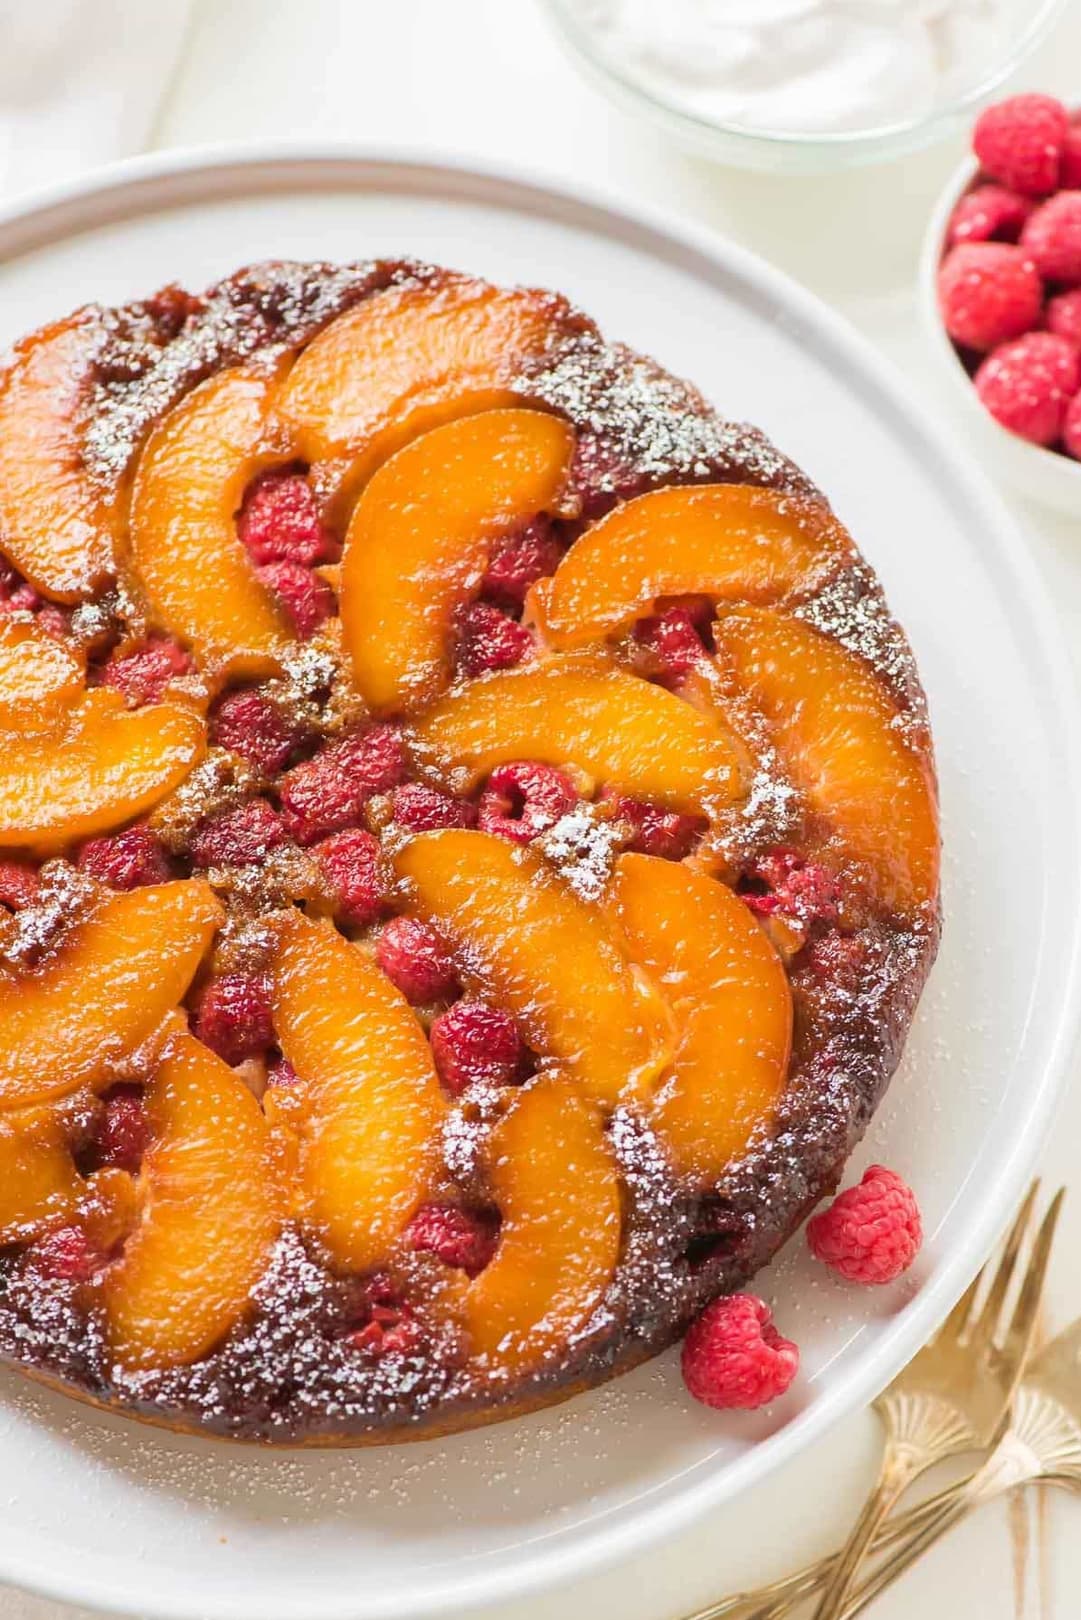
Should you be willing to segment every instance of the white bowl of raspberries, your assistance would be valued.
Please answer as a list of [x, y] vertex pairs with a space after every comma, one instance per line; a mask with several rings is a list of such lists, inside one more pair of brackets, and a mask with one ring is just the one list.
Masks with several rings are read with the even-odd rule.
[[1072, 114], [1056, 97], [1021, 93], [986, 109], [975, 122], [972, 139], [974, 155], [944, 194], [928, 229], [921, 274], [923, 312], [943, 365], [994, 470], [1002, 470], [1023, 493], [1074, 515], [1081, 515], [1081, 113]]

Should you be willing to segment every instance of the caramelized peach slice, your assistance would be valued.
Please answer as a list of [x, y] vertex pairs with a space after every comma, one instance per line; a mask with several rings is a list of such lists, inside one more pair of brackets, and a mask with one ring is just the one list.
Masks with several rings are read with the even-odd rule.
[[25, 734], [48, 733], [57, 730], [84, 690], [84, 667], [80, 658], [32, 621], [0, 620], [0, 730]]
[[89, 693], [71, 713], [69, 726], [60, 734], [28, 739], [20, 747], [0, 751], [0, 847], [28, 847], [47, 853], [112, 828], [147, 811], [178, 785], [205, 753], [205, 729], [200, 716], [180, 704], [164, 703], [128, 711], [120, 695], [102, 688]]
[[774, 603], [816, 582], [842, 557], [852, 552], [850, 538], [825, 503], [745, 485], [664, 488], [628, 501], [597, 523], [574, 544], [553, 576], [535, 587], [531, 604], [546, 642], [557, 648], [577, 647], [626, 629], [663, 597], [692, 594], [730, 601]]
[[911, 741], [900, 727], [898, 708], [864, 660], [800, 620], [765, 609], [747, 608], [724, 615], [718, 627], [718, 646], [730, 658], [736, 676], [765, 714], [782, 762], [825, 828], [821, 840], [825, 854], [855, 863], [881, 904], [905, 913], [934, 897], [938, 887], [939, 847], [936, 786], [930, 748]]
[[143, 1045], [183, 997], [224, 913], [207, 883], [193, 879], [145, 887], [108, 897], [72, 928], [49, 958], [33, 970], [0, 974], [0, 1109], [17, 1108], [70, 1093], [82, 1085], [97, 1087], [108, 1082], [116, 1064]]
[[267, 1124], [253, 1094], [223, 1061], [193, 1037], [179, 1038], [148, 1088], [147, 1107], [156, 1138], [144, 1158], [140, 1180], [140, 1217], [119, 1261], [107, 1270], [100, 1289], [109, 1347], [116, 1361], [129, 1370], [187, 1365], [210, 1352], [243, 1316], [252, 1290], [265, 1269], [282, 1223], [279, 1189], [272, 1171]]
[[538, 411], [507, 409], [484, 412], [434, 429], [394, 455], [371, 479], [356, 508], [347, 533], [342, 569], [341, 618], [356, 685], [373, 709], [385, 711], [415, 708], [446, 687], [450, 675], [449, 646], [453, 613], [479, 586], [494, 539], [556, 504], [564, 486], [573, 449], [573, 432], [559, 419]]
[[598, 1305], [618, 1263], [621, 1238], [620, 1182], [599, 1112], [559, 1075], [541, 1079], [517, 1096], [493, 1133], [489, 1149], [491, 1193], [502, 1214], [499, 1244], [493, 1259], [465, 1291], [465, 1313], [473, 1354], [493, 1366], [516, 1374], [565, 1349], [569, 1336], [580, 1330]]
[[275, 972], [274, 1015], [279, 1044], [305, 1086], [306, 1116], [299, 1126], [302, 1215], [325, 1244], [334, 1262], [345, 1270], [362, 1270], [383, 1260], [429, 1188], [444, 1104], [431, 1053], [422, 1028], [407, 1003], [371, 960], [327, 923], [312, 922], [296, 911], [283, 920]]
[[625, 1094], [647, 1090], [668, 1059], [670, 1034], [666, 1015], [657, 995], [631, 968], [597, 909], [578, 899], [536, 852], [482, 832], [453, 829], [423, 834], [411, 840], [394, 860], [406, 887], [408, 908], [447, 936], [468, 969], [518, 1021], [530, 1045], [544, 1057], [554, 1059], [589, 1096], [611, 1107]]
[[34, 1229], [49, 1221], [70, 1214], [84, 1185], [77, 1171], [62, 1122], [49, 1109], [28, 1109], [0, 1115], [0, 1245], [30, 1236]]
[[668, 691], [595, 656], [574, 653], [482, 677], [436, 702], [415, 723], [411, 736], [419, 758], [450, 785], [467, 791], [500, 763], [526, 758], [556, 765], [572, 764], [594, 781], [677, 810], [700, 813], [736, 800], [742, 787], [743, 751], [715, 713], [702, 712]]
[[38, 331], [16, 345], [12, 362], [0, 376], [0, 551], [42, 593], [62, 602], [75, 602], [93, 596], [115, 573], [115, 540], [112, 517], [85, 470], [79, 440], [91, 370], [99, 339], [94, 312], [88, 309]]
[[266, 421], [277, 378], [260, 366], [250, 365], [224, 370], [197, 387], [168, 413], [149, 439], [142, 455], [132, 497], [130, 524], [133, 561], [154, 615], [163, 627], [194, 649], [202, 664], [234, 674], [256, 676], [275, 672], [289, 641], [288, 628], [258, 577], [236, 532], [234, 519], [247, 484], [265, 462]]
[[655, 1102], [654, 1122], [671, 1147], [678, 1169], [714, 1180], [746, 1146], [754, 1128], [771, 1114], [785, 1083], [793, 1028], [791, 994], [781, 961], [744, 903], [722, 883], [669, 861], [636, 853], [619, 857], [609, 902], [625, 939], [629, 955], [652, 975], [672, 1009], [678, 1037], [671, 1073]]
[[569, 308], [563, 299], [536, 290], [499, 288], [467, 277], [446, 275], [431, 283], [389, 288], [370, 297], [335, 319], [300, 355], [282, 389], [276, 408], [300, 454], [310, 462], [350, 457], [357, 461], [351, 479], [362, 479], [411, 437], [456, 417], [517, 401], [507, 386], [529, 358], [542, 354], [553, 333], [568, 322]]

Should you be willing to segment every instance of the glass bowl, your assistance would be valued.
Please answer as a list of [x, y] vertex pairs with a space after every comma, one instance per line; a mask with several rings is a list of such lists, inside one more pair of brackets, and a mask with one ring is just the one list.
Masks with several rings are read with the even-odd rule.
[[690, 149], [726, 164], [753, 169], [796, 172], [825, 171], [892, 159], [946, 137], [970, 119], [974, 110], [1010, 79], [1066, 9], [1070, 0], [1034, 0], [1028, 9], [1019, 5], [1015, 36], [999, 62], [960, 93], [946, 98], [915, 118], [860, 129], [829, 132], [770, 131], [713, 120], [691, 113], [639, 83], [621, 64], [606, 55], [592, 31], [579, 20], [573, 0], [541, 0], [556, 30], [577, 66], [615, 102], [632, 113], [645, 114]]

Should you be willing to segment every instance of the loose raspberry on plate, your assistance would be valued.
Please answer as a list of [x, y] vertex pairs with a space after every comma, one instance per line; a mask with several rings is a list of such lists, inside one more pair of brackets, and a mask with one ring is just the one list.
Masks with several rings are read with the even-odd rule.
[[34, 902], [38, 896], [40, 880], [37, 868], [25, 862], [12, 859], [0, 859], [0, 904], [17, 911]]
[[556, 768], [533, 761], [515, 761], [498, 766], [490, 775], [478, 804], [478, 827], [483, 831], [505, 837], [517, 843], [528, 843], [550, 828], [578, 802], [578, 796], [570, 779]]
[[458, 976], [445, 947], [431, 928], [416, 919], [398, 916], [391, 919], [379, 936], [376, 947], [376, 962], [410, 1003], [421, 1004], [452, 996], [458, 990]]
[[1057, 295], [1048, 301], [1045, 313], [1046, 324], [1049, 331], [1070, 341], [1081, 349], [1081, 287], [1077, 287]]
[[384, 909], [387, 876], [381, 847], [377, 839], [364, 829], [350, 829], [332, 835], [313, 847], [312, 851], [337, 899], [336, 909], [339, 920], [351, 926], [364, 927], [379, 917]]
[[228, 691], [210, 712], [210, 742], [239, 755], [266, 775], [273, 775], [284, 768], [305, 737], [305, 731], [289, 718], [280, 705], [259, 688], [253, 687]]
[[1064, 191], [1050, 198], [1039, 206], [1025, 225], [1020, 242], [1021, 247], [1031, 255], [1040, 273], [1046, 280], [1071, 285], [1081, 282], [1081, 191]]
[[1058, 183], [1061, 189], [1081, 189], [1081, 126], [1072, 123], [1066, 135], [1062, 153]]
[[443, 1086], [454, 1096], [458, 1096], [469, 1086], [477, 1083], [498, 1086], [512, 1083], [521, 1071], [525, 1050], [515, 1022], [504, 1010], [480, 1002], [462, 999], [435, 1018], [430, 1033], [433, 1058]]
[[1064, 338], [1048, 332], [1034, 332], [1002, 346], [984, 360], [974, 378], [974, 387], [983, 404], [1001, 425], [1028, 441], [1045, 446], [1053, 444], [1062, 435], [1068, 403], [1081, 384], [1081, 358], [1076, 347]]
[[119, 690], [133, 707], [159, 702], [171, 680], [190, 673], [194, 667], [191, 659], [179, 644], [167, 636], [151, 635], [143, 646], [122, 654], [115, 654], [96, 672], [99, 684]]
[[140, 1089], [130, 1086], [118, 1086], [103, 1098], [104, 1110], [95, 1134], [94, 1146], [99, 1165], [120, 1168], [133, 1173], [137, 1171], [151, 1139], [151, 1127]]
[[554, 572], [563, 555], [563, 547], [557, 539], [547, 518], [539, 517], [525, 529], [499, 545], [490, 560], [482, 584], [482, 592], [487, 599], [512, 612], [520, 611], [529, 588], [540, 579]]
[[498, 1221], [486, 1213], [471, 1211], [452, 1204], [434, 1203], [421, 1206], [406, 1228], [406, 1240], [416, 1252], [433, 1252], [446, 1266], [463, 1270], [471, 1277], [478, 1275], [492, 1259], [498, 1242]]
[[952, 246], [965, 242], [996, 240], [1016, 242], [1034, 206], [1032, 200], [999, 185], [986, 184], [977, 186], [962, 197], [954, 209], [947, 231], [947, 244]]
[[263, 584], [274, 593], [287, 614], [297, 634], [303, 639], [310, 639], [325, 621], [334, 614], [336, 605], [335, 594], [324, 579], [300, 563], [287, 558], [260, 566], [255, 571]]
[[692, 1324], [684, 1341], [680, 1366], [687, 1389], [695, 1399], [717, 1410], [759, 1408], [782, 1395], [795, 1378], [800, 1363], [797, 1345], [781, 1336], [773, 1325], [771, 1312], [762, 1300], [747, 1294], [735, 1294], [713, 1301]]
[[527, 628], [488, 603], [474, 602], [459, 616], [457, 661], [460, 671], [471, 679], [486, 672], [509, 668], [519, 664], [533, 650], [534, 638]]
[[238, 1064], [265, 1051], [274, 1041], [270, 978], [266, 974], [250, 975], [229, 972], [211, 979], [202, 993], [196, 1009], [193, 1025], [194, 1034], [229, 1064]]
[[332, 743], [311, 759], [292, 768], [278, 785], [286, 831], [301, 844], [309, 845], [332, 833], [358, 824], [367, 800], [375, 793], [390, 791], [405, 779], [407, 764], [400, 734], [393, 726], [376, 725]]
[[602, 802], [610, 803], [616, 816], [628, 825], [632, 835], [627, 848], [636, 852], [672, 860], [682, 860], [691, 852], [707, 825], [706, 818], [667, 810], [655, 804], [621, 795], [607, 789], [601, 795]]
[[959, 245], [951, 249], [938, 271], [938, 293], [940, 309], [947, 332], [958, 343], [983, 352], [1036, 327], [1041, 315], [1043, 291], [1041, 279], [1034, 260], [1023, 248], [1004, 243], [982, 242]]
[[419, 782], [406, 782], [394, 790], [392, 799], [393, 819], [396, 824], [413, 832], [431, 831], [449, 827], [473, 827], [477, 822], [477, 809], [471, 802], [453, 797]]
[[118, 833], [89, 840], [79, 850], [77, 861], [79, 869], [112, 888], [124, 891], [165, 881], [171, 875], [169, 859], [157, 836], [144, 824], [137, 824]]
[[1062, 436], [1064, 447], [1071, 456], [1081, 460], [1081, 393], [1077, 393], [1070, 402], [1064, 419]]
[[896, 1173], [878, 1164], [869, 1167], [858, 1185], [839, 1194], [825, 1210], [813, 1216], [806, 1226], [807, 1240], [813, 1254], [847, 1280], [870, 1285], [888, 1284], [910, 1267], [922, 1243], [922, 1226], [919, 1208], [913, 1192]]
[[983, 168], [992, 178], [1027, 196], [1044, 196], [1054, 191], [1060, 182], [1060, 166], [1069, 131], [1069, 120], [1066, 108], [1058, 99], [1047, 95], [1029, 93], [1014, 96], [986, 109], [978, 118], [973, 131], [973, 149]]
[[247, 491], [237, 525], [239, 536], [256, 565], [286, 560], [310, 567], [338, 561], [342, 546], [321, 520], [313, 490], [304, 474], [280, 470], [266, 473], [254, 481]]
[[256, 797], [230, 809], [222, 812], [199, 824], [192, 834], [189, 850], [193, 865], [202, 868], [233, 865], [247, 865], [263, 862], [269, 852], [288, 840], [280, 815], [265, 798]]

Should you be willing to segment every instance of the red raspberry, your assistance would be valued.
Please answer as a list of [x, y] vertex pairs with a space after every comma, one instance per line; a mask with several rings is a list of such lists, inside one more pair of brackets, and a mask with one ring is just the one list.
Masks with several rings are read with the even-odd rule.
[[279, 814], [265, 798], [256, 797], [234, 808], [221, 812], [197, 826], [191, 837], [190, 852], [193, 865], [204, 868], [220, 866], [256, 864], [264, 860], [269, 852], [288, 840]]
[[238, 754], [266, 775], [274, 775], [284, 767], [305, 736], [304, 731], [290, 720], [279, 705], [258, 688], [245, 688], [228, 692], [218, 702], [210, 716], [210, 739], [215, 745]]
[[17, 911], [34, 902], [38, 895], [40, 879], [36, 868], [23, 862], [11, 859], [0, 859], [0, 904]]
[[453, 1204], [429, 1204], [421, 1207], [407, 1226], [405, 1236], [413, 1249], [420, 1252], [433, 1252], [447, 1266], [463, 1270], [472, 1278], [482, 1271], [493, 1257], [498, 1239], [498, 1222], [488, 1215], [469, 1211]]
[[750, 909], [762, 915], [782, 914], [806, 924], [813, 921], [832, 922], [836, 920], [841, 886], [836, 876], [817, 863], [809, 862], [795, 850], [778, 849], [767, 854], [754, 863], [749, 874], [752, 880], [766, 885], [766, 892], [748, 891], [742, 896]]
[[556, 768], [536, 762], [518, 761], [499, 765], [490, 775], [478, 805], [478, 825], [482, 831], [503, 836], [517, 843], [528, 843], [552, 826], [578, 803], [578, 796], [569, 778]]
[[1067, 133], [1062, 154], [1058, 185], [1063, 189], [1081, 189], [1081, 127], [1072, 124]]
[[407, 1306], [375, 1304], [371, 1309], [370, 1321], [348, 1334], [348, 1342], [353, 1348], [378, 1357], [391, 1354], [408, 1354], [419, 1346], [423, 1335], [420, 1325]]
[[755, 1409], [778, 1398], [790, 1386], [799, 1368], [798, 1346], [780, 1336], [773, 1325], [770, 1310], [762, 1300], [747, 1294], [735, 1294], [712, 1301], [691, 1326], [684, 1341], [680, 1365], [687, 1389], [695, 1399], [717, 1410]]
[[1040, 94], [1019, 94], [986, 109], [977, 120], [973, 132], [973, 149], [983, 169], [994, 179], [1027, 196], [1042, 196], [1053, 192], [1059, 183], [1060, 164], [1069, 128], [1068, 114], [1062, 103], [1051, 96]]
[[913, 1192], [896, 1173], [878, 1164], [868, 1167], [860, 1183], [837, 1196], [827, 1209], [813, 1216], [806, 1227], [807, 1240], [813, 1255], [848, 1281], [876, 1285], [890, 1283], [909, 1268], [920, 1248], [923, 1237], [920, 1212]]
[[527, 628], [487, 603], [475, 602], [459, 616], [457, 666], [463, 674], [472, 678], [489, 671], [505, 669], [517, 665], [529, 654], [534, 645], [533, 636]]
[[1039, 206], [1025, 225], [1020, 242], [1021, 248], [1030, 255], [1040, 273], [1046, 280], [1075, 285], [1081, 281], [1081, 191], [1062, 191]]
[[0, 601], [3, 605], [4, 616], [19, 612], [33, 613], [38, 611], [42, 605], [43, 600], [34, 588], [17, 571], [4, 561], [0, 561]]
[[1081, 348], [1081, 287], [1077, 287], [1051, 298], [1046, 305], [1045, 316], [1047, 329], [1057, 335], [1065, 338]]
[[491, 557], [482, 585], [484, 597], [513, 612], [519, 611], [531, 586], [539, 579], [554, 572], [563, 555], [563, 548], [553, 532], [548, 518], [539, 517], [519, 534], [503, 542]]
[[310, 639], [325, 621], [335, 614], [336, 604], [334, 593], [328, 583], [303, 564], [288, 559], [284, 559], [257, 567], [256, 573], [263, 584], [276, 595], [300, 639]]
[[117, 1167], [134, 1173], [138, 1170], [151, 1138], [151, 1126], [141, 1092], [136, 1087], [120, 1086], [110, 1091], [104, 1099], [104, 1112], [95, 1135], [96, 1156], [100, 1165]]
[[1081, 460], [1081, 392], [1070, 401], [1065, 417], [1062, 436], [1066, 451], [1072, 456]]
[[947, 332], [959, 344], [982, 351], [1031, 330], [1041, 318], [1043, 286], [1034, 261], [1023, 248], [1002, 243], [984, 242], [959, 245], [950, 251], [938, 272], [938, 293], [940, 309]]
[[1081, 357], [1070, 341], [1049, 332], [1033, 332], [1014, 342], [1002, 345], [983, 361], [974, 378], [975, 389], [984, 406], [999, 423], [1022, 438], [1044, 446], [1053, 444], [1062, 434], [1068, 402], [1081, 383]]
[[199, 1000], [193, 1026], [194, 1034], [229, 1064], [238, 1064], [248, 1058], [259, 1055], [274, 1042], [269, 976], [228, 973], [209, 980]]
[[403, 781], [408, 769], [400, 733], [390, 726], [376, 725], [329, 745], [311, 759], [296, 766], [281, 779], [279, 790], [286, 829], [300, 844], [309, 845], [330, 834], [359, 823], [365, 804], [374, 793], [389, 792]]
[[431, 1027], [430, 1036], [434, 1062], [444, 1087], [455, 1097], [472, 1084], [479, 1083], [496, 1086], [512, 1083], [520, 1072], [525, 1052], [517, 1027], [508, 1013], [480, 1002], [464, 1000], [455, 1003], [436, 1018]]
[[470, 802], [450, 796], [419, 782], [408, 782], [395, 789], [393, 796], [393, 819], [400, 826], [416, 833], [450, 827], [472, 827], [476, 825], [477, 814], [476, 807]]
[[52, 602], [42, 604], [37, 614], [37, 625], [56, 640], [65, 641], [71, 630], [71, 610], [63, 608]]
[[31, 1251], [35, 1268], [45, 1277], [72, 1282], [84, 1282], [90, 1280], [106, 1263], [107, 1257], [82, 1228], [74, 1226], [66, 1226], [54, 1230], [41, 1238]]
[[299, 1077], [293, 1066], [284, 1056], [280, 1056], [268, 1065], [266, 1079], [267, 1087], [288, 1087], [298, 1083]]
[[256, 565], [286, 560], [308, 566], [336, 562], [342, 549], [333, 534], [321, 521], [313, 490], [303, 474], [273, 471], [256, 478], [246, 493], [237, 526], [240, 538]]
[[386, 876], [381, 846], [376, 838], [363, 829], [352, 829], [334, 834], [315, 846], [312, 851], [337, 899], [337, 916], [347, 925], [362, 927], [374, 921], [383, 911]]
[[98, 671], [99, 684], [121, 691], [132, 707], [159, 702], [172, 679], [191, 672], [194, 666], [188, 654], [170, 637], [152, 635], [142, 647], [120, 655], [115, 654]]
[[118, 833], [90, 840], [80, 848], [77, 859], [79, 869], [112, 888], [124, 891], [165, 881], [171, 876], [168, 858], [158, 838], [145, 824], [137, 824]]
[[705, 648], [702, 638], [690, 611], [681, 605], [667, 608], [664, 613], [639, 620], [634, 629], [634, 640], [654, 653], [671, 676], [685, 675], [696, 666], [703, 656]]
[[962, 197], [953, 211], [947, 233], [947, 243], [951, 246], [964, 242], [975, 242], [995, 239], [1016, 242], [1033, 208], [1031, 200], [998, 185], [984, 184], [976, 187]]
[[418, 920], [399, 916], [391, 919], [380, 934], [376, 946], [376, 962], [411, 1004], [422, 1004], [453, 995], [458, 989], [457, 973], [443, 944], [433, 930]]
[[671, 860], [681, 860], [690, 853], [707, 824], [705, 818], [669, 811], [649, 802], [620, 795], [607, 788], [601, 795], [603, 801], [611, 802], [617, 817], [630, 825], [632, 836], [627, 848], [633, 851]]

